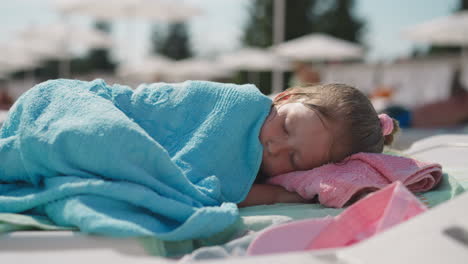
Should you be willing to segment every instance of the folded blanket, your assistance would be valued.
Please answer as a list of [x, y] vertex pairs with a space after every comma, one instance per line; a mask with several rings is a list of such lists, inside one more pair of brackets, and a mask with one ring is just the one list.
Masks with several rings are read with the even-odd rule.
[[351, 199], [361, 194], [380, 189], [394, 182], [399, 181], [403, 183], [410, 191], [417, 192], [422, 192], [430, 190], [439, 183], [442, 175], [440, 164], [422, 162], [409, 158], [384, 154], [368, 153], [358, 153], [349, 157], [341, 163], [337, 164], [329, 164], [307, 171], [303, 171], [293, 172], [277, 176], [270, 179], [269, 183], [284, 186], [287, 190], [296, 192], [306, 199], [311, 199], [318, 195], [319, 202], [325, 206], [341, 208]]
[[86, 82], [74, 80], [54, 80], [37, 85], [17, 100], [0, 132], [0, 212], [15, 213], [27, 212], [47, 216], [57, 225], [78, 227], [81, 231], [116, 236], [152, 235], [165, 240], [179, 240], [207, 236], [220, 231], [237, 220], [238, 212], [235, 204], [243, 200], [255, 178], [261, 162], [262, 150], [258, 137], [261, 126], [270, 109], [271, 100], [262, 94], [252, 85], [240, 85], [193, 81], [176, 84], [158, 83], [140, 86], [134, 91], [128, 87], [119, 85], [110, 86], [101, 80]]
[[247, 251], [249, 255], [255, 255], [293, 251], [331, 248], [348, 246], [366, 239], [374, 235], [390, 228], [426, 211], [427, 209], [422, 203], [399, 182], [396, 182], [372, 194], [352, 205], [337, 216], [305, 220], [293, 222], [269, 228], [262, 232], [250, 245]]

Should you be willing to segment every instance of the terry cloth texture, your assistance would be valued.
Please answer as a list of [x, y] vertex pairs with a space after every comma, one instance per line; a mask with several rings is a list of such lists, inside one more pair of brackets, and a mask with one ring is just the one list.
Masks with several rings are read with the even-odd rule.
[[[264, 205], [241, 208], [239, 211], [241, 217], [239, 221], [225, 229], [221, 232], [207, 238], [176, 241], [164, 241], [154, 237], [141, 237], [134, 238], [143, 245], [148, 254], [156, 256], [179, 257], [185, 254], [191, 253], [190, 255], [183, 258], [193, 260], [197, 259], [222, 258], [227, 255], [234, 256], [246, 251], [250, 242], [258, 233], [251, 233], [263, 229], [270, 226], [276, 225], [294, 220], [313, 219], [329, 216], [335, 216], [342, 212], [343, 208], [328, 208], [318, 204], [294, 204], [289, 203], [285, 204]], [[430, 208], [452, 199], [464, 191], [462, 186], [459, 181], [466, 182], [467, 174], [468, 169], [452, 177], [448, 174], [444, 174], [437, 188], [423, 194], [421, 193], [416, 194], [420, 201]], [[62, 230], [66, 228], [53, 225], [47, 218], [31, 215], [0, 213], [0, 235], [3, 233], [21, 230]]]
[[0, 132], [0, 212], [13, 213], [32, 213], [47, 216], [56, 225], [78, 227], [81, 231], [114, 236], [135, 236], [150, 235], [165, 240], [177, 240], [208, 236], [221, 231], [238, 219], [237, 203], [243, 200], [255, 178], [261, 162], [262, 150], [258, 137], [261, 126], [270, 109], [271, 99], [261, 94], [254, 85], [239, 85], [197, 81], [189, 81], [178, 84], [157, 83], [139, 86], [135, 91], [128, 87], [119, 85], [109, 86], [102, 79], [89, 82], [60, 79], [39, 84], [17, 100]]
[[280, 185], [286, 188], [287, 190], [296, 192], [306, 199], [311, 199], [317, 196], [321, 204], [327, 206], [340, 208], [353, 198], [385, 187], [393, 182], [400, 181], [412, 192], [422, 192], [429, 191], [439, 183], [442, 177], [442, 172], [440, 164], [422, 162], [411, 158], [395, 156], [386, 154], [368, 153], [357, 153], [345, 159], [342, 163], [336, 164], [329, 164], [307, 171], [301, 171], [293, 172], [277, 176], [270, 179], [269, 183]]
[[396, 182], [368, 196], [349, 207], [337, 216], [306, 220], [289, 223], [269, 228], [265, 230], [251, 243], [247, 251], [249, 255], [257, 255], [262, 254], [304, 250], [320, 249], [342, 247], [351, 245], [361, 241], [390, 228], [428, 210], [412, 193], [408, 191], [401, 182]]

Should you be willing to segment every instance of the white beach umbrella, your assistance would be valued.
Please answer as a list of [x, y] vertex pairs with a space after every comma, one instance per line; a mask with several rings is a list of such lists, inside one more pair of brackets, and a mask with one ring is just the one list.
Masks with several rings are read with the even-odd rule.
[[[143, 19], [149, 21], [174, 22], [182, 22], [187, 20], [194, 16], [201, 14], [201, 9], [192, 6], [180, 1], [160, 0], [74, 0], [55, 0], [56, 7], [61, 14], [70, 15], [75, 14], [89, 16], [99, 20], [112, 21], [123, 19]], [[128, 38], [132, 39], [133, 31], [129, 26]], [[128, 54], [127, 60], [130, 60], [130, 54]]]
[[33, 68], [37, 67], [38, 63], [36, 62], [32, 62], [28, 60], [22, 56], [18, 56], [14, 55], [13, 56], [9, 55], [10, 56], [2, 57], [0, 60], [0, 71], [3, 75], [6, 74], [18, 71], [27, 70], [33, 69]]
[[61, 23], [54, 24], [36, 25], [31, 25], [19, 31], [17, 36], [27, 41], [39, 41], [37, 42], [45, 41], [59, 45], [64, 45], [70, 48], [101, 48], [110, 47], [112, 44], [112, 40], [108, 34], [99, 30], [71, 24]]
[[125, 18], [140, 18], [148, 20], [156, 20], [168, 22], [181, 22], [201, 13], [201, 10], [195, 7], [179, 1], [159, 0], [73, 0], [56, 0], [56, 7], [61, 13], [68, 14], [79, 14], [93, 17], [100, 20], [111, 20]]
[[211, 80], [219, 78], [228, 77], [233, 74], [231, 70], [226, 68], [221, 64], [215, 61], [197, 58], [191, 58], [193, 59], [188, 59], [177, 61], [173, 63], [171, 68], [166, 71], [164, 75], [172, 81], [181, 81], [187, 79], [194, 79]]
[[468, 11], [461, 11], [448, 16], [437, 18], [433, 20], [410, 27], [402, 32], [402, 36], [407, 39], [417, 42], [435, 45], [454, 46], [468, 46]]
[[2, 47], [3, 52], [7, 54], [7, 50], [14, 50], [14, 52], [18, 52], [26, 54], [30, 58], [36, 60], [40, 60], [44, 58], [52, 58], [50, 57], [60, 58], [64, 55], [60, 53], [58, 43], [53, 43], [46, 39], [38, 39], [33, 41], [32, 43], [30, 39], [24, 39], [18, 36], [13, 36], [3, 43], [0, 43], [0, 47]]
[[173, 60], [164, 56], [156, 55], [148, 55], [142, 60], [136, 62], [128, 63], [130, 62], [123, 63], [118, 66], [117, 73], [120, 77], [127, 78], [131, 78], [138, 79], [142, 81], [154, 81], [155, 77], [163, 75], [168, 72], [174, 62]]
[[218, 58], [218, 61], [225, 66], [234, 70], [266, 71], [270, 71], [275, 69], [284, 70], [290, 69], [291, 66], [289, 62], [269, 50], [258, 48], [244, 48], [237, 51], [230, 53], [222, 55]]
[[29, 86], [35, 83], [35, 79], [34, 72], [35, 68], [39, 66], [42, 57], [38, 54], [33, 52], [37, 52], [40, 46], [28, 45], [35, 48], [29, 49], [24, 46], [20, 45], [19, 46], [20, 42], [13, 40], [6, 43], [0, 43], [0, 75], [4, 76], [1, 78], [8, 79], [8, 74], [18, 71], [22, 71], [26, 72], [24, 79], [25, 83]]
[[408, 28], [402, 32], [402, 37], [419, 43], [431, 44], [437, 46], [454, 46], [462, 48], [459, 64], [461, 73], [460, 80], [468, 86], [468, 81], [466, 76], [468, 76], [468, 68], [466, 64], [468, 59], [468, 11], [461, 11], [450, 15], [442, 17], [420, 24]]
[[341, 60], [361, 58], [364, 54], [364, 50], [360, 45], [324, 34], [320, 33], [316, 33], [307, 35], [272, 46], [272, 50], [278, 54], [293, 60]]
[[251, 71], [283, 71], [287, 70], [291, 68], [290, 62], [281, 57], [267, 49], [255, 48], [251, 47], [249, 48], [244, 48], [231, 53], [225, 54], [220, 56], [218, 60], [221, 64], [229, 69], [236, 70], [246, 70], [249, 72], [247, 74], [248, 82], [260, 85], [260, 74]]
[[39, 45], [52, 47], [56, 51], [52, 52], [44, 50], [44, 56], [47, 57], [61, 60], [60, 71], [60, 75], [67, 78], [70, 74], [70, 69], [69, 60], [72, 56], [75, 50], [86, 50], [92, 48], [97, 48], [110, 47], [112, 44], [112, 39], [107, 33], [91, 28], [87, 28], [71, 24], [61, 23], [56, 24], [38, 25], [31, 25], [21, 30], [17, 34], [19, 40], [29, 43], [35, 43], [31, 46]]
[[14, 41], [6, 43], [0, 43], [0, 71], [4, 73], [12, 72], [20, 70], [28, 70], [33, 68], [37, 66], [41, 57], [37, 55], [21, 46], [20, 46]]

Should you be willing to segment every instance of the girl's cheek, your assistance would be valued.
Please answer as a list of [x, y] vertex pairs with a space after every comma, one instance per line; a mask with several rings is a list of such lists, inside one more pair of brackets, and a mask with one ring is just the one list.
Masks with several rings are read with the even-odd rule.
[[267, 139], [270, 137], [275, 135], [275, 131], [277, 130], [277, 125], [276, 125], [274, 120], [271, 121], [267, 123], [265, 123], [261, 129], [260, 136], [261, 138], [266, 140]]
[[277, 158], [273, 160], [272, 159], [270, 165], [270, 169], [272, 176], [275, 176], [293, 171], [293, 170], [285, 160], [281, 158]]

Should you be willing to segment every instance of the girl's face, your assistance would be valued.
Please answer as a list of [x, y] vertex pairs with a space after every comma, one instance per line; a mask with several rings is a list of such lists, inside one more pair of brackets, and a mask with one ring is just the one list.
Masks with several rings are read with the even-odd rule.
[[263, 157], [261, 167], [262, 173], [269, 177], [294, 171], [303, 170], [308, 170], [322, 165], [330, 160], [330, 150], [332, 141], [332, 137], [328, 127], [326, 127], [319, 114], [301, 103], [288, 103], [280, 106], [273, 106], [270, 113], [262, 127], [260, 134], [260, 140], [263, 147]]

